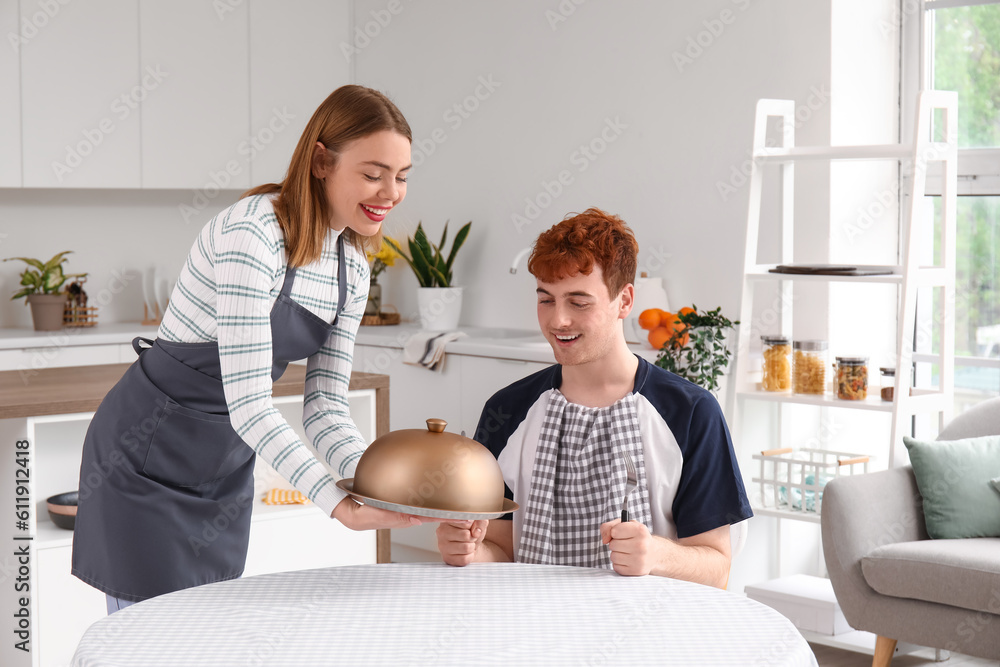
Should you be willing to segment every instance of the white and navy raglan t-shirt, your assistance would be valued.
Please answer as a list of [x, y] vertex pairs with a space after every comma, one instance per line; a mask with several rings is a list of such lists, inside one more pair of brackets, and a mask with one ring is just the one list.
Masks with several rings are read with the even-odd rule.
[[[633, 392], [636, 397], [654, 535], [671, 538], [689, 537], [753, 517], [746, 494], [729, 431], [717, 400], [710, 392], [639, 357]], [[561, 386], [561, 366], [555, 365], [516, 382], [496, 393], [485, 405], [474, 438], [489, 449], [498, 460], [506, 485], [506, 496], [524, 507], [529, 497], [536, 450], [550, 395]], [[516, 554], [521, 534], [523, 510], [504, 517], [513, 520], [514, 549]]]
[[168, 341], [191, 343], [218, 341], [224, 390], [234, 429], [257, 454], [327, 514], [347, 495], [335, 486], [335, 478], [351, 477], [367, 444], [350, 416], [348, 395], [355, 338], [367, 300], [370, 271], [364, 252], [350, 243], [344, 243], [344, 257], [338, 257], [337, 242], [340, 231], [329, 229], [319, 260], [297, 269], [291, 287], [291, 299], [329, 323], [333, 321], [339, 301], [338, 264], [346, 263], [347, 298], [336, 325], [322, 348], [307, 360], [302, 424], [309, 443], [304, 443], [272, 402], [272, 354], [270, 312], [282, 288], [287, 268], [284, 237], [272, 205], [273, 194], [246, 197], [216, 215], [200, 232], [180, 274], [157, 335]]

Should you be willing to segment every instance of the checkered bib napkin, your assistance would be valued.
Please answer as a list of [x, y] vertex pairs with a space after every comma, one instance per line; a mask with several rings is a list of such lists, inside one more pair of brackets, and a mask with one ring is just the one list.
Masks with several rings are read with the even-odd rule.
[[638, 487], [629, 497], [628, 509], [632, 519], [642, 522], [651, 530], [651, 514], [635, 395], [629, 394], [611, 406], [603, 408], [590, 408], [570, 403], [557, 389], [550, 396], [538, 443], [516, 561], [528, 563], [566, 565], [611, 569], [610, 548], [601, 543], [600, 524], [620, 517], [626, 482], [626, 471], [622, 456], [625, 451], [632, 456], [638, 472]]

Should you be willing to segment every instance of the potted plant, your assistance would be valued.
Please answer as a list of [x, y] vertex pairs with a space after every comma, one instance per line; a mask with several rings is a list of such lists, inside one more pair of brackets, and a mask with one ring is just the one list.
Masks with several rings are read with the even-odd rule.
[[67, 296], [60, 290], [67, 279], [84, 277], [88, 274], [65, 274], [62, 265], [66, 260], [65, 256], [73, 251], [65, 251], [59, 253], [46, 262], [35, 259], [20, 257], [8, 258], [3, 261], [20, 260], [28, 265], [20, 276], [21, 289], [13, 295], [12, 300], [24, 297], [31, 307], [34, 329], [40, 331], [61, 330], [63, 323], [63, 317]]
[[653, 328], [648, 339], [652, 344], [659, 343], [660, 352], [655, 364], [711, 391], [717, 392], [719, 388], [719, 379], [723, 376], [732, 354], [725, 340], [727, 330], [732, 329], [740, 321], [730, 321], [721, 314], [721, 308], [701, 313], [694, 306], [680, 309], [677, 314], [661, 313], [659, 326]]
[[379, 316], [381, 312], [382, 298], [381, 287], [378, 283], [378, 277], [386, 268], [394, 265], [395, 261], [400, 255], [395, 249], [399, 245], [393, 238], [386, 235], [382, 240], [381, 245], [377, 253], [367, 252], [367, 258], [371, 265], [371, 271], [368, 301], [364, 312], [364, 316]]
[[448, 234], [448, 223], [446, 222], [439, 244], [431, 244], [420, 222], [413, 237], [407, 239], [409, 256], [392, 238], [386, 237], [390, 245], [410, 265], [420, 285], [418, 292], [418, 305], [422, 328], [430, 330], [451, 330], [457, 327], [461, 309], [462, 288], [453, 286], [453, 263], [458, 252], [467, 238], [471, 225], [471, 221], [460, 228], [453, 241], [450, 251], [444, 252]]

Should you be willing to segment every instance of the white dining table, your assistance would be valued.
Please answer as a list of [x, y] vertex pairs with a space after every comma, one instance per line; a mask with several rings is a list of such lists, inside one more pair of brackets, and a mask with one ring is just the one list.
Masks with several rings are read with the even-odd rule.
[[383, 665], [635, 665], [816, 666], [812, 651], [792, 624], [774, 610], [746, 597], [697, 584], [653, 576], [623, 577], [609, 570], [525, 564], [475, 564], [462, 568], [430, 563], [347, 566], [255, 576], [187, 589], [141, 602], [96, 622], [85, 632], [71, 664], [76, 667], [141, 667]]

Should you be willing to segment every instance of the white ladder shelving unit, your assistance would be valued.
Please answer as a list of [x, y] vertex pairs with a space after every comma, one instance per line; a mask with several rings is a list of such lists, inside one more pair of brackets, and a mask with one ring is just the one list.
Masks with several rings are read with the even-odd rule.
[[[908, 433], [912, 415], [937, 412], [940, 429], [950, 416], [954, 378], [954, 314], [957, 169], [957, 93], [942, 91], [922, 91], [919, 97], [919, 111], [912, 144], [840, 146], [796, 146], [794, 142], [795, 106], [792, 100], [760, 99], [757, 104], [753, 140], [738, 347], [733, 377], [736, 399], [733, 409], [734, 432], [742, 436], [744, 416], [751, 402], [778, 403], [778, 425], [772, 439], [754, 438], [755, 450], [774, 449], [790, 446], [781, 441], [780, 413], [785, 403], [891, 413], [891, 428], [887, 438], [889, 467], [901, 466], [906, 460], [902, 436]], [[812, 395], [764, 391], [757, 386], [760, 375], [759, 359], [750, 357], [754, 288], [759, 281], [778, 282], [776, 330], [765, 333], [793, 338], [791, 308], [793, 283], [842, 281], [899, 285], [896, 330], [896, 365], [894, 401], [883, 401], [877, 393], [862, 401], [841, 400], [830, 394]], [[778, 265], [757, 263], [761, 215], [764, 164], [780, 164], [780, 264], [793, 264], [794, 167], [797, 161], [892, 160], [902, 163], [900, 181], [913, 184], [901, 219], [899, 265], [853, 265], [860, 269], [885, 271], [885, 275], [855, 276], [770, 273]], [[938, 352], [933, 356], [939, 368], [938, 388], [910, 392], [909, 379], [914, 356], [917, 290], [923, 287], [943, 287], [945, 292], [933, 316], [942, 323]], [[919, 267], [920, 231], [923, 220], [927, 165], [933, 162], [942, 162], [942, 222], [940, 230], [941, 264]], [[780, 574], [781, 518], [819, 522], [819, 514], [776, 508], [754, 507], [754, 514], [778, 518], [776, 534], [777, 552], [775, 559]], [[809, 635], [811, 641], [872, 653], [867, 637], [838, 643], [840, 636]], [[781, 120], [782, 147], [766, 146], [768, 120], [774, 116]], [[930, 140], [935, 110], [943, 110], [942, 142]], [[740, 444], [744, 453], [752, 445]]]
[[[853, 146], [794, 146], [794, 101], [763, 99], [757, 103], [753, 147], [740, 319], [735, 376], [737, 394], [736, 417], [746, 408], [746, 400], [756, 400], [892, 412], [892, 424], [889, 439], [888, 464], [891, 468], [905, 460], [902, 436], [907, 433], [911, 415], [937, 411], [941, 427], [950, 416], [954, 377], [955, 232], [957, 180], [957, 93], [942, 91], [920, 92], [918, 118], [913, 143]], [[761, 368], [752, 368], [750, 355], [753, 288], [755, 281], [778, 281], [783, 298], [778, 299], [780, 330], [769, 333], [792, 336], [790, 304], [793, 282], [838, 281], [900, 285], [901, 293], [898, 302], [896, 342], [897, 371], [893, 402], [888, 402], [875, 395], [864, 401], [844, 401], [832, 395], [802, 395], [758, 390], [755, 378]], [[794, 163], [819, 160], [900, 160], [912, 177], [912, 191], [901, 222], [902, 257], [900, 265], [856, 265], [858, 269], [889, 271], [888, 275], [846, 276], [770, 273], [777, 264], [758, 264], [757, 259], [762, 198], [763, 164], [780, 164], [781, 200], [781, 264], [793, 264]], [[938, 389], [908, 391], [909, 367], [912, 363], [917, 291], [921, 287], [944, 287], [945, 295], [935, 316], [943, 324], [937, 359], [940, 371]], [[919, 237], [910, 231], [920, 227], [927, 167], [930, 162], [943, 163], [941, 265], [926, 267], [918, 266]], [[783, 147], [765, 146], [768, 118], [781, 118]], [[943, 141], [930, 141], [932, 116], [937, 109], [943, 110]]]

